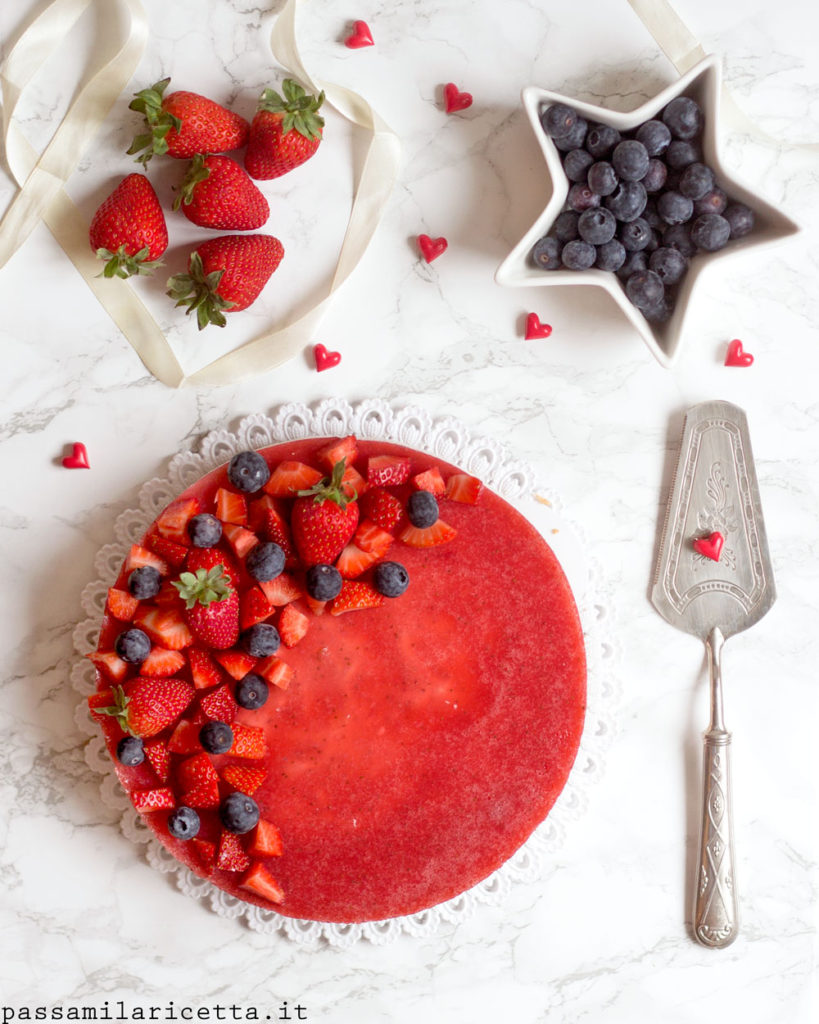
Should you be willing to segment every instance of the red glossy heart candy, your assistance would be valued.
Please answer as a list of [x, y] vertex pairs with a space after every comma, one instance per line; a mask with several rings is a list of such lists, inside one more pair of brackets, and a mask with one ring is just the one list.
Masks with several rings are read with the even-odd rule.
[[354, 21], [353, 32], [345, 40], [345, 45], [349, 48], [357, 49], [374, 45], [374, 41], [370, 30], [366, 22], [360, 20]]
[[719, 561], [724, 542], [724, 537], [720, 532], [714, 531], [709, 536], [695, 539], [693, 543], [694, 550], [705, 557], [717, 562]]
[[87, 450], [84, 444], [80, 442], [75, 442], [73, 446], [71, 455], [67, 456], [62, 459], [62, 464], [65, 468], [74, 469], [84, 468], [86, 469], [90, 468], [88, 457]]
[[551, 325], [542, 323], [536, 313], [533, 312], [528, 314], [526, 322], [526, 329], [525, 336], [526, 340], [547, 338], [551, 335], [552, 331]]
[[739, 339], [735, 339], [730, 342], [724, 365], [735, 367], [746, 367], [752, 365], [754, 361], [754, 356], [750, 353], [744, 351], [742, 343]]
[[466, 109], [471, 106], [473, 102], [473, 98], [471, 94], [467, 92], [461, 92], [454, 83], [447, 83], [444, 88], [444, 92], [445, 108], [447, 113], [451, 113]]
[[448, 245], [446, 238], [442, 237], [433, 239], [429, 236], [425, 234], [418, 235], [418, 244], [422, 254], [426, 262], [430, 263], [447, 249]]
[[320, 372], [338, 365], [341, 360], [341, 353], [336, 351], [329, 351], [323, 344], [319, 343], [314, 346], [314, 354], [316, 366], [316, 370]]

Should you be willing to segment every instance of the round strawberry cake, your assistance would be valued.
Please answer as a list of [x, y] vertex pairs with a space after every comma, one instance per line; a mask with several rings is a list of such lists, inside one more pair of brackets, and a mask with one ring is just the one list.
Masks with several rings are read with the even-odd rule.
[[88, 705], [99, 722], [120, 781], [156, 836], [180, 862], [235, 897], [294, 918], [327, 922], [364, 922], [411, 914], [448, 900], [483, 880], [511, 856], [547, 815], [566, 782], [580, 742], [585, 710], [586, 668], [581, 624], [569, 585], [551, 549], [527, 520], [473, 476], [422, 452], [350, 437], [292, 442], [238, 454], [226, 465], [203, 477], [165, 508], [128, 555], [109, 593], [97, 649], [93, 654], [98, 686]]

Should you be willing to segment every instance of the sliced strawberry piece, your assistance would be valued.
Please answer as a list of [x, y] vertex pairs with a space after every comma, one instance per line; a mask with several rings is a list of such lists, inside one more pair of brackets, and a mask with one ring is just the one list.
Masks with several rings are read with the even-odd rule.
[[107, 679], [114, 682], [120, 682], [124, 680], [128, 673], [129, 669], [129, 665], [117, 656], [114, 651], [104, 652], [95, 651], [85, 655]]
[[202, 784], [184, 792], [181, 799], [182, 803], [188, 806], [201, 809], [218, 807], [221, 801], [218, 782]]
[[264, 486], [263, 490], [271, 496], [293, 498], [299, 490], [308, 490], [322, 479], [323, 474], [317, 470], [303, 463], [296, 461], [284, 461], [274, 469], [269, 480]]
[[272, 509], [278, 512], [277, 504], [277, 500], [267, 494], [263, 494], [259, 497], [250, 499], [248, 503], [248, 527], [256, 533], [261, 535], [266, 518], [267, 511]]
[[367, 467], [367, 482], [372, 486], [395, 486], [405, 483], [409, 478], [411, 470], [411, 462], [409, 458], [403, 456], [377, 455], [369, 457]]
[[87, 699], [90, 715], [96, 721], [101, 722], [107, 720], [110, 716], [102, 713], [97, 709], [104, 709], [113, 706], [115, 699], [113, 690], [109, 689], [105, 689], [89, 695]]
[[239, 872], [247, 870], [251, 863], [251, 859], [246, 852], [239, 836], [225, 830], [220, 837], [216, 863], [216, 867], [225, 871]]
[[285, 898], [285, 892], [279, 883], [274, 879], [260, 862], [254, 862], [241, 881], [240, 886], [270, 902], [277, 904], [283, 903]]
[[253, 795], [265, 780], [267, 773], [264, 768], [241, 765], [229, 765], [222, 770], [222, 779], [235, 789], [248, 795]]
[[327, 601], [319, 601], [313, 598], [308, 595], [304, 595], [304, 600], [311, 612], [315, 615], [322, 615], [326, 609]]
[[191, 518], [203, 511], [199, 500], [193, 497], [175, 499], [160, 514], [155, 523], [155, 527], [160, 535], [185, 546], [190, 546], [190, 541], [187, 526]]
[[303, 596], [302, 589], [292, 576], [284, 572], [273, 580], [262, 582], [258, 584], [270, 604], [276, 606], [283, 606]]
[[343, 474], [341, 478], [341, 488], [347, 498], [351, 500], [355, 500], [359, 497], [369, 488], [369, 484], [352, 464], [346, 466]]
[[242, 495], [224, 488], [220, 488], [216, 491], [215, 500], [215, 516], [224, 524], [233, 524], [241, 526], [246, 526], [248, 513], [246, 498]]
[[134, 806], [138, 812], [143, 814], [172, 809], [176, 806], [175, 798], [171, 789], [166, 787], [133, 791], [130, 795]]
[[441, 497], [445, 493], [446, 485], [440, 470], [436, 465], [419, 474], [415, 475], [412, 479], [412, 484], [415, 489], [428, 491], [437, 497]]
[[210, 719], [229, 723], [233, 721], [238, 711], [238, 705], [234, 699], [229, 685], [225, 684], [213, 690], [200, 699], [200, 706], [205, 715]]
[[140, 667], [140, 674], [147, 676], [171, 676], [181, 670], [186, 663], [184, 655], [176, 650], [170, 650], [157, 646], [153, 646], [148, 656]]
[[134, 544], [130, 549], [125, 562], [125, 568], [129, 573], [134, 569], [146, 566], [152, 566], [158, 570], [162, 576], [167, 576], [169, 572], [169, 564], [146, 547]]
[[193, 684], [198, 689], [205, 689], [217, 685], [222, 679], [221, 671], [211, 657], [208, 651], [197, 647], [190, 647], [187, 652]]
[[394, 539], [392, 534], [369, 519], [364, 519], [359, 524], [354, 537], [354, 542], [362, 551], [373, 554], [378, 558], [383, 557], [389, 549]]
[[285, 555], [285, 566], [292, 569], [298, 562], [289, 525], [284, 517], [274, 508], [269, 508], [264, 511], [263, 518], [259, 533], [266, 541], [274, 542], [280, 546]]
[[170, 752], [167, 745], [164, 741], [156, 739], [148, 742], [144, 744], [144, 750], [145, 756], [160, 782], [166, 783], [170, 776]]
[[181, 762], [176, 769], [177, 777], [180, 787], [185, 791], [193, 789], [204, 784], [218, 783], [218, 774], [208, 754], [203, 751], [192, 756]]
[[233, 725], [234, 741], [228, 753], [233, 756], [246, 759], [257, 760], [264, 758], [267, 752], [265, 733], [262, 728], [235, 723]]
[[316, 452], [316, 461], [331, 472], [334, 465], [344, 459], [347, 466], [351, 466], [357, 455], [357, 441], [353, 434], [346, 437], [332, 440]]
[[139, 606], [139, 601], [135, 598], [127, 591], [115, 588], [109, 588], [107, 596], [107, 611], [114, 617], [122, 622], [131, 621]]
[[190, 845], [203, 868], [210, 873], [215, 865], [216, 857], [216, 845], [212, 842], [196, 837], [190, 840]]
[[173, 606], [180, 610], [184, 607], [184, 603], [182, 602], [178, 591], [173, 585], [173, 580], [165, 580], [162, 584], [160, 590], [153, 600], [156, 605], [165, 607], [169, 606]]
[[144, 545], [171, 566], [178, 567], [184, 563], [189, 548], [161, 535], [153, 527], [144, 539]]
[[455, 474], [447, 479], [446, 486], [446, 497], [457, 502], [468, 504], [476, 504], [483, 489], [483, 483], [476, 477], [465, 474]]
[[176, 726], [168, 741], [168, 748], [170, 752], [180, 754], [190, 754], [203, 750], [198, 736], [202, 725], [187, 719], [182, 719]]
[[253, 586], [240, 595], [240, 628], [244, 630], [255, 624], [262, 622], [271, 616], [276, 609], [267, 599], [260, 588]]
[[293, 668], [274, 655], [272, 655], [258, 662], [254, 670], [271, 684], [283, 690], [288, 688], [294, 674]]
[[367, 491], [360, 501], [360, 506], [362, 515], [383, 529], [393, 531], [403, 518], [404, 508], [399, 498], [382, 488], [374, 488]]
[[282, 609], [279, 619], [278, 628], [281, 640], [287, 647], [293, 647], [302, 639], [307, 632], [310, 624], [307, 616], [292, 604], [289, 604]]
[[344, 581], [340, 594], [331, 602], [330, 611], [331, 615], [338, 615], [351, 611], [377, 607], [384, 603], [384, 597], [369, 584], [361, 581]]
[[255, 533], [244, 527], [229, 523], [223, 525], [223, 533], [228, 543], [236, 555], [240, 558], [244, 558], [259, 542], [258, 538]]
[[450, 542], [458, 532], [439, 518], [432, 526], [425, 528], [420, 528], [407, 524], [399, 535], [399, 539], [410, 546], [418, 548], [427, 548]]
[[335, 566], [344, 579], [353, 579], [357, 577], [378, 561], [380, 555], [364, 551], [354, 543], [350, 542], [342, 551], [336, 561]]
[[136, 613], [133, 621], [145, 631], [153, 642], [160, 645], [169, 650], [180, 650], [190, 645], [193, 641], [193, 637], [183, 617], [181, 609], [171, 606], [153, 607], [144, 604]]
[[257, 660], [244, 652], [234, 649], [215, 651], [213, 656], [228, 673], [233, 679], [240, 680], [249, 672], [253, 670]]
[[252, 835], [248, 851], [251, 856], [260, 857], [280, 856], [283, 852], [283, 845], [281, 835], [277, 827], [271, 822], [260, 819]]

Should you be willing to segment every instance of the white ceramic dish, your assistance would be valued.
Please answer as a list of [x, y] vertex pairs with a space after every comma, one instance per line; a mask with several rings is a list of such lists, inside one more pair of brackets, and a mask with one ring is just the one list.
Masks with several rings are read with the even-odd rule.
[[[715, 261], [754, 247], [760, 247], [781, 241], [799, 232], [799, 226], [781, 211], [760, 197], [726, 168], [721, 158], [718, 129], [721, 88], [721, 65], [718, 57], [710, 55], [674, 83], [639, 108], [627, 113], [615, 112], [532, 86], [522, 91], [523, 104], [543, 153], [552, 182], [553, 193], [544, 211], [496, 271], [496, 280], [500, 285], [513, 287], [579, 285], [602, 287], [610, 293], [661, 364], [670, 368], [678, 355], [687, 311], [703, 271]], [[699, 103], [704, 113], [704, 129], [702, 139], [703, 161], [714, 170], [719, 184], [731, 198], [747, 204], [755, 213], [755, 227], [747, 237], [731, 242], [717, 253], [699, 253], [693, 257], [680, 287], [672, 316], [664, 324], [650, 324], [629, 300], [619, 279], [614, 273], [593, 269], [582, 271], [561, 270], [545, 271], [534, 266], [529, 257], [534, 244], [549, 231], [555, 219], [565, 206], [569, 183], [562, 166], [561, 154], [541, 127], [539, 115], [544, 107], [559, 102], [571, 106], [590, 122], [605, 123], [624, 133], [655, 117], [671, 100], [680, 95], [690, 96]]]

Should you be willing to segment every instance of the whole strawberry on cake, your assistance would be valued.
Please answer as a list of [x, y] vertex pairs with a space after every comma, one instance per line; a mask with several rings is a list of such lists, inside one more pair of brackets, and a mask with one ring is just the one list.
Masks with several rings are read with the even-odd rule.
[[567, 780], [580, 740], [585, 712], [585, 659], [581, 626], [569, 585], [551, 549], [527, 520], [473, 476], [419, 451], [349, 438], [306, 440], [239, 454], [189, 488], [160, 513], [140, 543], [132, 547], [110, 592], [96, 652], [97, 690], [88, 700], [92, 715], [101, 724], [119, 779], [153, 832], [180, 862], [237, 898], [297, 919], [360, 923], [418, 912], [468, 890], [503, 864], [546, 817]]

